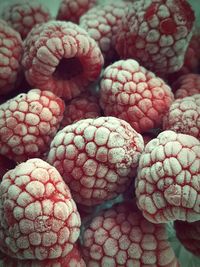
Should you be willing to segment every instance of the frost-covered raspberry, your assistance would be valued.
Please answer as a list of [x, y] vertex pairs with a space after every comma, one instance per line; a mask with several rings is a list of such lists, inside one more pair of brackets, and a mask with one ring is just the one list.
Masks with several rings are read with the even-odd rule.
[[200, 94], [200, 75], [198, 74], [191, 73], [189, 74], [183, 75], [178, 78], [172, 85], [172, 87], [175, 92], [175, 98], [182, 98], [196, 94]]
[[0, 154], [4, 155], [7, 157], [16, 161], [23, 161], [32, 157], [40, 157], [48, 151], [50, 143], [60, 126], [60, 123], [63, 117], [64, 109], [64, 102], [58, 97], [50, 91], [42, 91], [38, 89], [32, 89], [27, 93], [23, 93], [9, 100], [0, 106]]
[[21, 60], [23, 51], [23, 47], [22, 40], [19, 33], [17, 32], [8, 25], [5, 21], [1, 20], [0, 21], [0, 95], [4, 95], [15, 89], [18, 82], [20, 78], [21, 72]]
[[51, 21], [34, 27], [25, 40], [25, 49], [22, 62], [27, 80], [31, 85], [43, 90], [45, 89], [53, 91], [56, 95], [61, 96], [68, 100], [80, 94], [81, 92], [86, 90], [89, 84], [96, 80], [100, 74], [103, 63], [103, 56], [96, 42], [90, 37], [86, 31], [74, 23], [61, 21]]
[[119, 0], [114, 0], [104, 3], [100, 4], [94, 7], [84, 14], [80, 19], [80, 26], [84, 28], [89, 34], [98, 44], [103, 54], [106, 63], [108, 64], [117, 58], [118, 58], [112, 39], [113, 34], [115, 34], [118, 29], [117, 25], [121, 20], [124, 14], [125, 7], [127, 7], [127, 3], [123, 1]]
[[115, 206], [108, 210], [102, 212], [94, 218], [83, 234], [83, 240], [82, 249], [84, 258], [88, 267], [99, 267], [103, 266], [122, 267], [128, 267], [132, 266], [137, 267], [178, 267], [179, 264], [171, 247], [170, 246], [164, 224], [155, 225], [147, 221], [137, 209], [133, 208], [132, 204], [123, 203]]
[[180, 221], [175, 221], [174, 223], [174, 227], [176, 231], [176, 235], [179, 240], [184, 247], [195, 255], [199, 257], [200, 257], [200, 247], [199, 243], [200, 237], [200, 221], [193, 222], [191, 223]]
[[100, 117], [101, 115], [101, 110], [98, 101], [97, 97], [93, 95], [85, 94], [83, 94], [76, 98], [75, 98], [68, 103], [66, 103], [65, 111], [64, 114], [63, 119], [61, 123], [61, 126], [62, 128], [79, 120], [89, 118], [93, 118]]
[[8, 2], [7, 6], [5, 6], [1, 15], [2, 18], [14, 29], [18, 32], [19, 32], [23, 40], [25, 38], [29, 32], [36, 24], [45, 22], [51, 19], [50, 11], [49, 11], [47, 7], [44, 6], [36, 0], [32, 1], [26, 0], [16, 0], [13, 2]]
[[119, 193], [124, 192], [130, 184], [135, 174], [140, 155], [144, 147], [142, 136], [135, 131], [127, 122], [114, 117], [100, 117], [95, 119], [84, 119], [67, 126], [57, 133], [51, 144], [51, 147], [47, 158], [48, 162], [57, 168], [70, 188], [73, 196], [76, 202], [84, 205], [91, 206], [101, 203], [105, 200], [116, 197]]
[[78, 24], [79, 22], [80, 17], [96, 4], [97, 0], [62, 0], [60, 4], [57, 16], [57, 20], [60, 20], [71, 21]]
[[74, 245], [72, 250], [65, 256], [57, 259], [37, 260], [22, 260], [14, 258], [12, 258], [7, 255], [0, 252], [0, 266], [5, 267], [54, 267], [86, 267], [85, 263], [82, 257], [78, 247], [77, 245]]
[[163, 223], [175, 220], [181, 220], [190, 222], [200, 220], [200, 191], [199, 186], [200, 164], [200, 144], [199, 140], [192, 136], [184, 134], [176, 133], [172, 131], [164, 131], [158, 135], [155, 139], [151, 140], [146, 146], [139, 160], [138, 172], [136, 182], [136, 187], [137, 205], [142, 211], [144, 216], [150, 221], [156, 223]]
[[71, 196], [70, 190], [63, 180], [58, 171], [52, 166], [40, 159], [34, 158], [20, 164], [14, 169], [7, 172], [4, 176], [0, 186], [0, 215], [1, 219], [0, 224], [0, 250], [7, 255], [21, 259], [39, 259], [37, 260], [53, 259], [66, 256], [73, 248], [73, 245], [76, 241], [80, 232], [80, 217], [76, 205]]
[[171, 105], [169, 110], [163, 118], [163, 129], [166, 130], [171, 130], [177, 132], [191, 135], [195, 137], [200, 140], [200, 93], [192, 96], [185, 97], [180, 99], [176, 99]]
[[116, 50], [122, 58], [133, 58], [137, 60], [145, 67], [160, 74], [164, 74], [174, 72], [180, 69], [184, 62], [184, 57], [190, 40], [192, 36], [192, 32], [195, 18], [194, 13], [189, 3], [185, 0], [142, 0], [133, 2], [131, 6], [128, 7], [122, 19], [117, 32], [114, 38]]
[[155, 76], [155, 74], [147, 70], [138, 64], [138, 62], [132, 59], [126, 60], [119, 60], [106, 68], [102, 76], [100, 86], [100, 104], [106, 116], [114, 116], [126, 120], [137, 131], [143, 133], [162, 125], [162, 118], [169, 108], [173, 100], [173, 95], [169, 86], [161, 79]]

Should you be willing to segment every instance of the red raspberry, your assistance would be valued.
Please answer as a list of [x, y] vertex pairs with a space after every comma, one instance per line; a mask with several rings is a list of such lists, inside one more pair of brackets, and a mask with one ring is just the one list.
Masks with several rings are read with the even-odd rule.
[[176, 231], [176, 235], [179, 240], [184, 247], [195, 255], [199, 257], [200, 255], [200, 248], [199, 244], [200, 234], [200, 221], [198, 221], [191, 223], [180, 221], [176, 221], [175, 220], [174, 225]]
[[23, 93], [8, 101], [1, 105], [0, 106], [0, 154], [7, 156], [7, 157], [16, 161], [23, 161], [31, 157], [40, 157], [48, 151], [50, 143], [59, 128], [61, 120], [62, 120], [64, 111], [64, 102], [50, 91], [42, 91], [38, 89], [32, 89], [27, 94]]
[[21, 67], [20, 63], [23, 51], [23, 47], [22, 40], [18, 32], [17, 32], [8, 25], [5, 21], [1, 20], [0, 21], [0, 95], [4, 95], [15, 89], [20, 77], [21, 71]]
[[80, 217], [77, 211], [76, 205], [72, 198], [69, 189], [56, 169], [41, 159], [34, 158], [20, 164], [14, 169], [7, 172], [4, 176], [0, 186], [0, 214], [1, 218], [0, 227], [0, 248], [2, 252], [12, 257], [16, 257], [20, 259], [39, 259], [37, 260], [53, 259], [66, 256], [73, 248], [73, 245], [76, 241], [79, 235], [80, 229]]
[[62, 0], [60, 4], [60, 5], [57, 16], [57, 20], [60, 20], [71, 21], [78, 24], [79, 22], [80, 17], [96, 4], [97, 0]]
[[108, 210], [102, 212], [94, 218], [83, 234], [83, 242], [82, 249], [84, 258], [88, 267], [112, 266], [113, 267], [128, 267], [132, 266], [137, 267], [178, 267], [179, 264], [171, 247], [170, 246], [164, 224], [155, 225], [147, 221], [138, 210], [132, 207], [132, 204], [123, 203], [115, 206]]
[[158, 135], [158, 137], [149, 142], [146, 146], [140, 158], [136, 183], [136, 193], [138, 206], [142, 211], [144, 216], [150, 221], [154, 223], [163, 223], [175, 220], [196, 221], [200, 219], [200, 194], [198, 178], [200, 174], [200, 142], [195, 137], [184, 134], [178, 134], [172, 131], [164, 131]]
[[189, 74], [183, 75], [178, 78], [172, 85], [172, 87], [175, 92], [175, 98], [182, 98], [196, 94], [200, 94], [200, 75], [198, 74], [191, 73]]
[[83, 94], [66, 104], [66, 106], [63, 119], [61, 123], [61, 126], [62, 128], [75, 122], [82, 119], [91, 118], [101, 117], [101, 112], [100, 107], [98, 103], [97, 97], [90, 95]]
[[142, 0], [140, 1], [135, 1], [126, 11], [115, 37], [114, 36], [117, 51], [122, 58], [133, 58], [139, 61], [141, 65], [159, 74], [164, 74], [174, 72], [180, 69], [184, 62], [184, 57], [190, 40], [192, 36], [192, 31], [195, 19], [193, 11], [189, 3], [185, 0]]
[[163, 129], [166, 130], [172, 130], [176, 132], [182, 133], [194, 136], [195, 137], [200, 140], [200, 93], [189, 97], [183, 97], [185, 98], [175, 100], [170, 107], [169, 111], [166, 114], [163, 119]]
[[97, 43], [88, 35], [86, 31], [77, 25], [70, 22], [55, 21], [51, 21], [34, 27], [25, 40], [25, 50], [22, 61], [25, 70], [25, 74], [28, 81], [32, 86], [35, 86], [41, 89], [46, 89], [52, 91], [59, 96], [63, 97], [67, 100], [79, 95], [81, 92], [86, 90], [89, 84], [97, 79], [100, 74], [103, 63], [103, 57]]
[[21, 34], [22, 39], [24, 39], [35, 24], [45, 22], [51, 19], [51, 16], [49, 10], [37, 1], [21, 0], [15, 0], [15, 2], [9, 3], [4, 9], [2, 13], [2, 18], [14, 29]]
[[104, 201], [115, 197], [126, 190], [135, 174], [140, 155], [144, 147], [142, 136], [135, 131], [127, 122], [113, 117], [100, 117], [95, 119], [87, 119], [81, 120], [71, 125], [67, 126], [57, 133], [51, 144], [51, 147], [47, 158], [48, 162], [57, 168], [70, 188], [73, 196], [76, 202], [85, 205], [90, 206], [102, 203]]
[[15, 267], [86, 267], [84, 260], [83, 260], [79, 250], [77, 246], [75, 245], [74, 245], [72, 250], [64, 257], [56, 259], [49, 259], [40, 261], [38, 260], [23, 260], [12, 258], [0, 252], [0, 266]]
[[106, 68], [103, 74], [100, 85], [100, 104], [106, 116], [115, 116], [127, 121], [136, 131], [141, 133], [146, 132], [154, 128], [162, 126], [162, 118], [169, 108], [173, 100], [173, 95], [169, 86], [161, 79], [155, 76], [155, 74], [147, 70], [139, 65], [138, 62], [132, 59], [121, 60], [114, 63]]
[[98, 44], [103, 54], [106, 64], [108, 64], [117, 58], [119, 58], [115, 50], [113, 41], [112, 40], [112, 36], [116, 33], [118, 29], [118, 25], [122, 18], [124, 14], [124, 10], [127, 6], [127, 2], [116, 0], [118, 1], [108, 1], [108, 3], [103, 3], [96, 6], [91, 9], [80, 18], [80, 26], [84, 28], [89, 34]]

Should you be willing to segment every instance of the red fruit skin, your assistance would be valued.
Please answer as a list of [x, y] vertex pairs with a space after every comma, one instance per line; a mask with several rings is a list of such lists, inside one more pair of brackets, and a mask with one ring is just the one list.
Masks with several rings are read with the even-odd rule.
[[170, 87], [163, 80], [159, 78], [153, 73], [147, 70], [138, 64], [138, 62], [132, 59], [128, 59], [126, 60], [121, 60], [117, 61], [106, 68], [103, 73], [100, 84], [100, 105], [103, 111], [106, 116], [114, 116], [127, 121], [138, 133], [144, 133], [156, 128], [162, 127], [162, 119], [169, 108], [174, 99], [174, 97]]
[[38, 89], [32, 89], [27, 93], [23, 93], [9, 100], [0, 106], [0, 154], [1, 154], [17, 162], [21, 162], [30, 158], [37, 157], [41, 157], [48, 152], [50, 143], [60, 126], [60, 123], [63, 117], [64, 109], [65, 108], [64, 101], [51, 92], [49, 91], [42, 91]]
[[171, 130], [180, 133], [191, 135], [195, 137], [199, 140], [200, 140], [200, 92], [199, 94], [195, 94], [195, 95], [177, 99], [171, 105], [169, 110], [166, 114], [163, 119], [163, 129], [166, 130]]
[[20, 80], [21, 72], [21, 60], [23, 52], [23, 45], [22, 40], [19, 33], [17, 32], [8, 25], [4, 20], [0, 20], [0, 96], [8, 94], [16, 88]]
[[135, 131], [127, 122], [113, 117], [100, 117], [95, 119], [84, 119], [65, 127], [57, 133], [52, 142], [48, 156], [47, 161], [55, 167], [61, 174], [65, 181], [69, 186], [76, 203], [88, 206], [93, 206], [101, 203], [106, 200], [111, 199], [117, 196], [128, 188], [132, 180], [135, 175], [140, 155], [144, 147], [142, 136]]
[[154, 223], [166, 223], [170, 221], [179, 220], [191, 222], [200, 220], [200, 211], [199, 207], [200, 199], [198, 178], [200, 174], [200, 141], [191, 135], [182, 134], [171, 131], [163, 131], [156, 138], [152, 140], [146, 145], [140, 158], [137, 175], [135, 183], [136, 191], [137, 205], [146, 219]]
[[34, 0], [35, 1], [21, 0], [15, 0], [15, 2], [7, 3], [7, 6], [5, 6], [1, 16], [10, 26], [18, 32], [19, 32], [23, 40], [24, 39], [25, 39], [30, 30], [37, 24], [40, 23], [46, 22], [51, 19], [51, 15], [50, 12], [47, 7], [44, 6], [38, 2]]
[[23, 260], [12, 258], [0, 252], [0, 266], [15, 267], [63, 267], [86, 267], [85, 263], [80, 253], [79, 249], [77, 245], [74, 245], [72, 250], [64, 257], [56, 259], [49, 259], [40, 261], [38, 260]]
[[65, 257], [73, 248], [74, 243], [77, 241], [80, 231], [80, 217], [75, 203], [73, 200], [69, 189], [56, 169], [41, 159], [34, 158], [20, 164], [14, 169], [7, 172], [4, 176], [0, 186], [0, 213], [1, 217], [0, 228], [0, 250], [4, 253], [11, 257], [21, 259], [45, 260], [49, 259], [57, 259], [61, 257]]
[[185, 0], [174, 0], [170, 1], [164, 0], [154, 0], [152, 1], [146, 0], [136, 1], [133, 4], [127, 8], [118, 30], [114, 38], [116, 49], [121, 58], [133, 58], [139, 61], [141, 65], [152, 71], [153, 71], [160, 75], [166, 75], [166, 73], [172, 73], [179, 70], [182, 66], [184, 62], [184, 57], [190, 40], [192, 36], [192, 32], [195, 18], [194, 13], [189, 3]]
[[59, 20], [70, 21], [78, 24], [79, 22], [80, 17], [90, 9], [96, 4], [97, 0], [88, 0], [84, 1], [80, 0], [62, 0], [60, 4], [57, 16], [57, 20]]
[[61, 21], [51, 21], [34, 27], [26, 38], [24, 45], [25, 49], [22, 60], [22, 64], [24, 68], [26, 79], [31, 85], [39, 88], [42, 90], [49, 90], [53, 92], [58, 96], [62, 97], [69, 100], [77, 96], [82, 92], [87, 90], [88, 86], [97, 79], [100, 74], [104, 61], [100, 50], [96, 42], [90, 37], [86, 31], [74, 23]]
[[180, 266], [172, 248], [170, 246], [164, 224], [160, 224], [156, 225], [149, 222], [144, 218], [139, 210], [134, 207], [134, 203], [125, 203], [127, 202], [117, 205], [106, 211], [104, 211], [94, 217], [91, 222], [86, 228], [83, 233], [82, 241], [82, 248], [83, 256], [86, 262], [87, 267], [99, 267], [103, 266], [122, 267], [127, 267], [131, 266], [138, 267], [176, 267]]

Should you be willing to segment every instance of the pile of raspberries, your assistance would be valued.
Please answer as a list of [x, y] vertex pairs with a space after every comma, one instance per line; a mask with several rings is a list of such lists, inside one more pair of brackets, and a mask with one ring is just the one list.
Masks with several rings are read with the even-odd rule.
[[172, 225], [178, 239], [186, 249], [196, 256], [200, 257], [200, 50], [200, 30], [196, 24], [195, 13], [187, 0], [109, 0], [104, 2], [95, 0], [61, 0], [57, 15], [53, 17], [47, 7], [36, 1], [18, 0], [8, 2], [0, 17], [0, 267], [177, 267], [181, 264], [169, 241], [167, 226]]

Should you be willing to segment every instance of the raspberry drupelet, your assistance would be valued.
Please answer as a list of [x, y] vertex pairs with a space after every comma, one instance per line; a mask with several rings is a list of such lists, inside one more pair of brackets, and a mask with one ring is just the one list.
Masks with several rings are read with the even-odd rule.
[[185, 0], [142, 0], [133, 2], [132, 5], [127, 8], [114, 38], [116, 49], [121, 58], [133, 58], [139, 61], [141, 65], [160, 75], [165, 75], [179, 70], [182, 66], [184, 62], [184, 57], [190, 40], [192, 36], [192, 32], [195, 18], [194, 13], [189, 3]]
[[90, 37], [86, 31], [77, 25], [71, 22], [57, 21], [51, 21], [34, 27], [28, 35], [25, 41], [25, 49], [22, 60], [22, 64], [24, 68], [26, 79], [31, 85], [44, 90], [49, 90], [53, 92], [58, 96], [62, 97], [68, 100], [77, 96], [82, 92], [87, 90], [88, 86], [97, 79], [100, 74], [104, 61], [100, 49], [95, 41]]
[[191, 135], [195, 137], [200, 140], [200, 93], [192, 96], [185, 97], [180, 99], [176, 99], [171, 105], [169, 110], [163, 118], [163, 129], [166, 130], [171, 130], [180, 133]]
[[21, 259], [35, 259], [39, 260], [54, 259], [61, 257], [65, 257], [73, 248], [73, 244], [77, 241], [80, 231], [80, 217], [76, 205], [71, 196], [70, 190], [63, 180], [58, 171], [52, 166], [40, 159], [34, 158], [20, 164], [14, 169], [7, 172], [4, 176], [0, 186], [0, 215], [1, 219], [0, 226], [0, 250], [9, 256]]
[[64, 109], [64, 101], [51, 92], [49, 91], [42, 91], [38, 89], [32, 89], [27, 93], [23, 93], [9, 100], [0, 106], [0, 154], [5, 156], [18, 162], [21, 162], [30, 158], [37, 157], [41, 157], [49, 150], [50, 143], [60, 126], [60, 123], [63, 117]]
[[107, 65], [119, 58], [115, 49], [114, 44], [112, 38], [113, 34], [115, 34], [118, 29], [118, 25], [122, 18], [124, 14], [125, 6], [126, 8], [128, 3], [120, 0], [114, 1], [116, 0], [111, 0], [104, 3], [100, 4], [94, 7], [84, 14], [80, 19], [80, 26], [84, 28], [89, 34], [98, 44], [103, 54], [106, 66]]
[[140, 211], [132, 206], [135, 204], [127, 202], [113, 206], [111, 209], [102, 212], [93, 219], [83, 233], [83, 240], [82, 245], [83, 257], [86, 261], [87, 267], [100, 267], [104, 266], [121, 267], [167, 267], [178, 267], [179, 265], [178, 261], [168, 241], [168, 237], [165, 228], [165, 224], [153, 224], [147, 221], [142, 215]]
[[80, 17], [90, 9], [96, 4], [97, 0], [62, 0], [60, 4], [57, 16], [57, 20], [59, 20], [70, 21], [78, 24], [79, 22]]
[[132, 59], [125, 60], [120, 60], [112, 64], [105, 69], [100, 82], [100, 104], [105, 115], [108, 116], [114, 116], [127, 121], [137, 132], [144, 133], [154, 128], [161, 127], [162, 123], [162, 118], [169, 108], [174, 98], [170, 87], [161, 79], [151, 72], [139, 65], [138, 62]]
[[115, 197], [126, 190], [129, 186], [136, 172], [140, 155], [144, 147], [143, 139], [141, 135], [136, 132], [126, 121], [113, 117], [100, 117], [93, 119], [84, 119], [65, 127], [57, 133], [52, 142], [48, 156], [47, 161], [55, 167], [60, 173], [69, 187], [76, 203], [88, 206], [93, 206], [107, 200]]
[[8, 3], [5, 7], [1, 15], [2, 18], [14, 29], [18, 32], [19, 32], [23, 40], [24, 39], [25, 39], [30, 30], [37, 24], [40, 23], [46, 22], [51, 19], [51, 15], [50, 12], [47, 7], [44, 6], [36, 0], [32, 1], [26, 0], [15, 0], [13, 3], [13, 1]]
[[192, 136], [184, 134], [176, 133], [172, 131], [163, 131], [154, 139], [147, 144], [140, 158], [139, 163], [136, 181], [136, 190], [137, 204], [146, 219], [154, 223], [165, 223], [169, 221], [180, 220], [191, 222], [200, 220], [200, 198], [199, 181], [198, 181], [200, 173], [200, 144], [199, 140]]
[[23, 45], [22, 40], [19, 33], [17, 32], [8, 25], [5, 21], [1, 20], [0, 21], [0, 96], [5, 95], [14, 90], [19, 82], [21, 77], [21, 60], [23, 52]]

